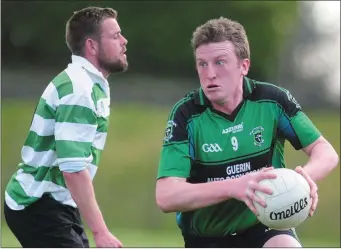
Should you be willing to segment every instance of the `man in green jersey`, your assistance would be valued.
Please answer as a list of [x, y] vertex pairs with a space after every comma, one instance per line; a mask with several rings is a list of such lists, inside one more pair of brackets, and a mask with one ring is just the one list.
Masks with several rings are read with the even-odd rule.
[[28, 135], [21, 152], [22, 160], [6, 187], [4, 210], [6, 222], [23, 247], [90, 247], [81, 220], [81, 213], [93, 235], [94, 241], [97, 247], [122, 247], [121, 243], [108, 229], [103, 218], [95, 197], [92, 181], [96, 173], [105, 144], [109, 122], [110, 106], [110, 91], [107, 78], [111, 73], [125, 71], [128, 65], [125, 53], [127, 41], [122, 35], [120, 27], [117, 21], [117, 12], [110, 8], [89, 7], [75, 12], [68, 21], [66, 27], [66, 43], [72, 53], [72, 63], [52, 80], [43, 93], [36, 108]]
[[303, 167], [298, 166], [296, 170], [308, 180], [311, 188], [312, 205], [310, 216], [317, 206], [317, 188], [315, 182], [327, 176], [336, 166], [339, 160], [336, 152], [302, 111], [300, 106], [288, 90], [269, 84], [246, 78], [250, 64], [250, 53], [248, 41], [244, 28], [239, 23], [226, 18], [212, 19], [198, 27], [193, 34], [192, 43], [195, 55], [196, 67], [199, 76], [201, 87], [187, 95], [175, 104], [169, 115], [159, 165], [156, 189], [156, 203], [163, 212], [177, 212], [177, 222], [183, 235], [186, 247], [290, 247], [301, 246], [293, 230], [277, 231], [269, 228], [259, 223], [256, 216], [257, 212], [252, 202], [255, 201], [265, 207], [265, 202], [255, 196], [255, 190], [271, 194], [271, 190], [260, 186], [259, 180], [276, 177], [269, 169], [285, 167], [283, 152], [285, 139], [289, 141], [296, 150], [303, 150], [310, 158]]

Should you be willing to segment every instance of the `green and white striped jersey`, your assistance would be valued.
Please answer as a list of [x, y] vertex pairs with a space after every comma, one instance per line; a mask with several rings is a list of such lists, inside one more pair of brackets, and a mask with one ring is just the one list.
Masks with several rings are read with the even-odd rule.
[[29, 132], [21, 152], [22, 159], [17, 171], [11, 178], [6, 188], [5, 195], [6, 204], [13, 210], [19, 210], [23, 209], [37, 200], [46, 192], [58, 201], [66, 205], [76, 207], [76, 204], [72, 198], [66, 186], [62, 172], [75, 172], [88, 169], [92, 178], [95, 176], [106, 140], [110, 110], [110, 91], [108, 82], [98, 70], [88, 61], [84, 58], [72, 55], [72, 61], [67, 68], [54, 78], [44, 91], [36, 107]]

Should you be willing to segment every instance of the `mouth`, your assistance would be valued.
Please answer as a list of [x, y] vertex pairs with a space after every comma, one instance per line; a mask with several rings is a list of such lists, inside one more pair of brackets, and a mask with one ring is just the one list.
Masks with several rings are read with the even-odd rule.
[[127, 50], [124, 50], [121, 54], [121, 56], [125, 58], [125, 60], [127, 56], [126, 53]]
[[220, 86], [215, 84], [211, 84], [207, 86], [207, 89], [215, 89], [220, 87]]

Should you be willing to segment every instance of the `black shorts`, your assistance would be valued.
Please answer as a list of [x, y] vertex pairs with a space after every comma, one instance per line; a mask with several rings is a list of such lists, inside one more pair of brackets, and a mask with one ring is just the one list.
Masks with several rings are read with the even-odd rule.
[[234, 235], [230, 235], [223, 237], [202, 237], [184, 234], [183, 234], [185, 245], [185, 247], [194, 248], [192, 247], [199, 248], [259, 248], [263, 247], [266, 242], [271, 238], [277, 235], [284, 234], [290, 235], [299, 241], [294, 230], [284, 230], [282, 231], [270, 229], [259, 222], [258, 224], [248, 229], [242, 233]]
[[89, 247], [89, 243], [83, 227], [78, 209], [60, 203], [48, 195], [43, 195], [43, 197], [23, 210], [16, 211], [9, 208], [5, 202], [4, 209], [5, 219], [9, 227], [20, 243], [22, 247], [37, 248], [37, 247], [62, 248]]

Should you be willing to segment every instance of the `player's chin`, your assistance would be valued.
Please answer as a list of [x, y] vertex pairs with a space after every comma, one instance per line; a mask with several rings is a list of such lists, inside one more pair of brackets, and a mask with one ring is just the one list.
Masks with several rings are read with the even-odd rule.
[[122, 54], [120, 57], [120, 61], [123, 62], [127, 62], [127, 58], [126, 54]]
[[125, 71], [129, 68], [128, 67], [129, 64], [127, 60], [121, 60], [120, 63], [123, 70], [124, 71]]
[[125, 67], [126, 66], [128, 66], [128, 62], [127, 57], [124, 56], [119, 59], [119, 63]]
[[225, 101], [224, 102], [225, 98], [222, 96], [220, 95], [222, 94], [216, 93], [209, 93], [205, 95], [207, 96], [207, 97], [210, 101], [210, 102], [214, 103], [218, 105], [222, 105]]

